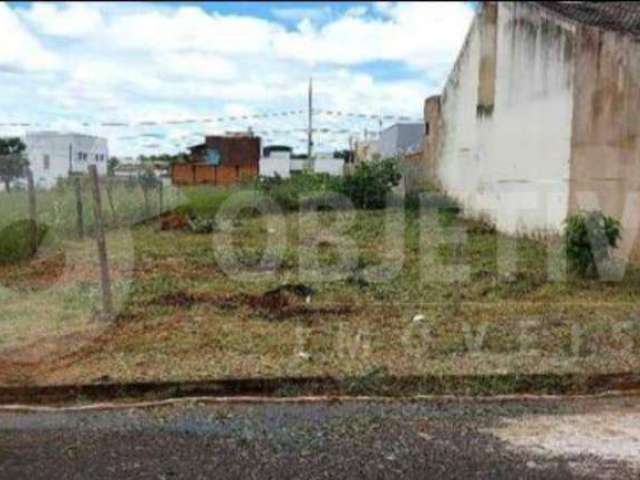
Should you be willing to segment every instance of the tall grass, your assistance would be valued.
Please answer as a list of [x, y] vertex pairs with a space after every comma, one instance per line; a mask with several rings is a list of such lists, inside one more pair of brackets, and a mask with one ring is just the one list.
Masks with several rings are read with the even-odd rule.
[[[157, 190], [148, 191], [146, 203], [142, 188], [134, 182], [124, 182], [118, 179], [108, 179], [101, 183], [104, 224], [110, 229], [130, 226], [160, 213], [160, 196]], [[65, 182], [50, 190], [37, 190], [36, 195], [38, 222], [47, 226], [50, 232], [61, 237], [73, 236], [77, 234], [77, 205], [75, 189], [73, 184]], [[11, 193], [0, 192], [0, 230], [17, 221], [27, 219], [29, 214], [27, 191], [12, 191]], [[83, 219], [85, 231], [90, 234], [95, 226], [93, 194], [88, 180], [83, 178], [82, 187]], [[163, 210], [175, 208], [184, 200], [179, 190], [166, 186], [163, 191]]]

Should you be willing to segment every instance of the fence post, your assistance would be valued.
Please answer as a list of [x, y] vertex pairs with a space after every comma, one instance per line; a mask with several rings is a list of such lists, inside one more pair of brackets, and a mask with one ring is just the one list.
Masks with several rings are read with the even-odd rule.
[[31, 233], [30, 237], [31, 245], [31, 251], [34, 256], [37, 251], [38, 245], [38, 231], [37, 216], [36, 195], [32, 170], [28, 167], [26, 170], [28, 193], [29, 214]]
[[110, 276], [105, 236], [101, 197], [100, 190], [100, 186], [97, 169], [96, 165], [89, 165], [89, 172], [92, 184], [94, 203], [94, 213], [96, 224], [96, 240], [98, 251], [100, 265], [103, 308], [103, 313], [110, 318], [113, 312]]
[[105, 185], [106, 189], [107, 199], [111, 210], [114, 226], [116, 228], [118, 224], [118, 220], [116, 211], [113, 200], [112, 183], [113, 177], [107, 177]]
[[76, 199], [77, 223], [77, 229], [78, 235], [81, 240], [84, 238], [84, 228], [83, 211], [82, 190], [81, 179], [79, 175], [74, 178], [74, 187]]
[[159, 183], [159, 213], [162, 214], [164, 209], [164, 186], [162, 181], [160, 178]]
[[29, 217], [33, 222], [37, 222], [36, 197], [33, 175], [32, 171], [29, 167], [26, 171], [28, 189], [29, 211]]

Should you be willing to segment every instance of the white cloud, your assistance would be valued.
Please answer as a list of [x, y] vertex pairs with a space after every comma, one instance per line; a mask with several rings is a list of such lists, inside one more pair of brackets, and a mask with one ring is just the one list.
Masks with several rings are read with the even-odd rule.
[[30, 71], [49, 70], [57, 68], [60, 60], [52, 53], [46, 50], [42, 45], [22, 24], [17, 16], [7, 4], [0, 2], [0, 30], [2, 37], [0, 44], [0, 70], [19, 71], [25, 70]]
[[174, 10], [159, 10], [116, 16], [108, 27], [106, 34], [114, 46], [124, 50], [135, 50], [173, 52], [191, 51], [212, 52], [234, 55], [260, 54], [269, 50], [272, 36], [284, 29], [280, 26], [256, 17], [229, 15], [209, 14], [197, 7], [181, 7]]
[[223, 80], [230, 80], [236, 78], [238, 74], [238, 70], [235, 64], [231, 60], [213, 54], [193, 52], [195, 53], [165, 53], [157, 55], [156, 58], [160, 70], [164, 70], [175, 76], [195, 78]]
[[328, 62], [348, 65], [381, 60], [405, 62], [409, 65], [422, 68], [444, 61], [451, 61], [460, 47], [473, 15], [470, 7], [459, 3], [425, 3], [399, 3], [384, 8], [389, 18], [381, 19], [373, 19], [360, 16], [347, 15], [316, 30], [307, 26], [306, 31], [288, 32], [277, 35], [275, 43], [276, 52], [283, 58], [290, 58], [307, 62]]
[[74, 38], [81, 37], [94, 34], [99, 31], [104, 27], [102, 17], [100, 11], [92, 6], [79, 3], [58, 4], [48, 3], [34, 3], [31, 9], [27, 11], [24, 17], [30, 23], [40, 32], [46, 35]]
[[[0, 111], [10, 107], [15, 118], [40, 118], [48, 108], [52, 116], [59, 115], [97, 122], [116, 120], [128, 121], [249, 115], [254, 112], [304, 110], [309, 76], [315, 78], [316, 108], [364, 113], [421, 116], [423, 98], [436, 92], [437, 85], [443, 81], [463, 41], [473, 10], [462, 4], [383, 3], [370, 7], [352, 7], [339, 15], [335, 7], [292, 8], [295, 12], [279, 11], [280, 17], [298, 23], [292, 31], [276, 21], [249, 15], [222, 15], [199, 7], [149, 3], [115, 4], [34, 4], [12, 8], [0, 3], [0, 29], [15, 41], [0, 43], [0, 80], [7, 89], [31, 101], [16, 102], [7, 96], [0, 98]], [[194, 134], [236, 129], [244, 125], [237, 122], [187, 126], [170, 125], [163, 129], [163, 148], [176, 148], [174, 142], [191, 141]], [[92, 131], [108, 135], [115, 151], [131, 154], [149, 139], [126, 142], [125, 137], [134, 138], [144, 130], [113, 130], [98, 128]], [[304, 128], [305, 115], [244, 122], [256, 129]], [[375, 120], [319, 117], [318, 125], [360, 131], [377, 127]], [[405, 67], [396, 80], [385, 80], [366, 65], [381, 60]], [[3, 76], [2, 70], [24, 71], [40, 69], [50, 72], [36, 76]], [[318, 139], [319, 144], [332, 142], [330, 134]], [[51, 73], [52, 67], [65, 67]], [[334, 137], [346, 141], [345, 135]], [[289, 141], [287, 136], [276, 140]]]

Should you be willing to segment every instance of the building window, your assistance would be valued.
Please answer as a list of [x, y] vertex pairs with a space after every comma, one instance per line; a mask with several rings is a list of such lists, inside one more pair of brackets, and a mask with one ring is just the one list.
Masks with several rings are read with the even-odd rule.
[[211, 165], [217, 166], [220, 165], [221, 161], [221, 155], [218, 149], [214, 148], [209, 148], [208, 147], [206, 155], [207, 153], [206, 161]]
[[82, 161], [83, 160], [83, 156], [82, 152], [78, 152], [77, 157], [78, 157], [78, 161]]
[[430, 133], [430, 126], [429, 122], [425, 122], [425, 136], [428, 136]]
[[43, 169], [45, 170], [49, 170], [50, 168], [50, 156], [48, 155], [44, 155], [43, 158]]

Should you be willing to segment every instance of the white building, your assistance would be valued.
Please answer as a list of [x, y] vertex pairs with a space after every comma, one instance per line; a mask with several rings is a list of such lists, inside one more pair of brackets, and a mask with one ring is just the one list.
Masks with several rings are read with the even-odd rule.
[[54, 186], [58, 179], [67, 177], [71, 173], [87, 173], [89, 165], [93, 164], [97, 165], [99, 175], [106, 175], [109, 155], [107, 139], [83, 134], [71, 133], [62, 133], [50, 131], [28, 132], [25, 139], [30, 167], [33, 173], [36, 185], [43, 188], [50, 188]]
[[332, 154], [318, 154], [313, 160], [313, 171], [316, 173], [325, 173], [334, 176], [344, 176], [344, 167], [345, 163], [343, 158], [334, 158]]
[[290, 151], [272, 151], [260, 159], [260, 175], [266, 177], [271, 177], [290, 178], [291, 174], [300, 173], [304, 171], [311, 171], [315, 173], [325, 173], [335, 176], [342, 176], [344, 173], [344, 159], [340, 158], [333, 158], [333, 154], [318, 154], [310, 161], [307, 159], [293, 159]]
[[381, 132], [378, 142], [378, 152], [382, 158], [394, 157], [410, 153], [415, 153], [416, 149], [420, 149], [425, 135], [425, 125], [421, 123], [397, 123], [387, 128]]
[[278, 176], [282, 178], [289, 178], [292, 168], [291, 151], [273, 151], [264, 156], [260, 160], [260, 176], [273, 177]]

